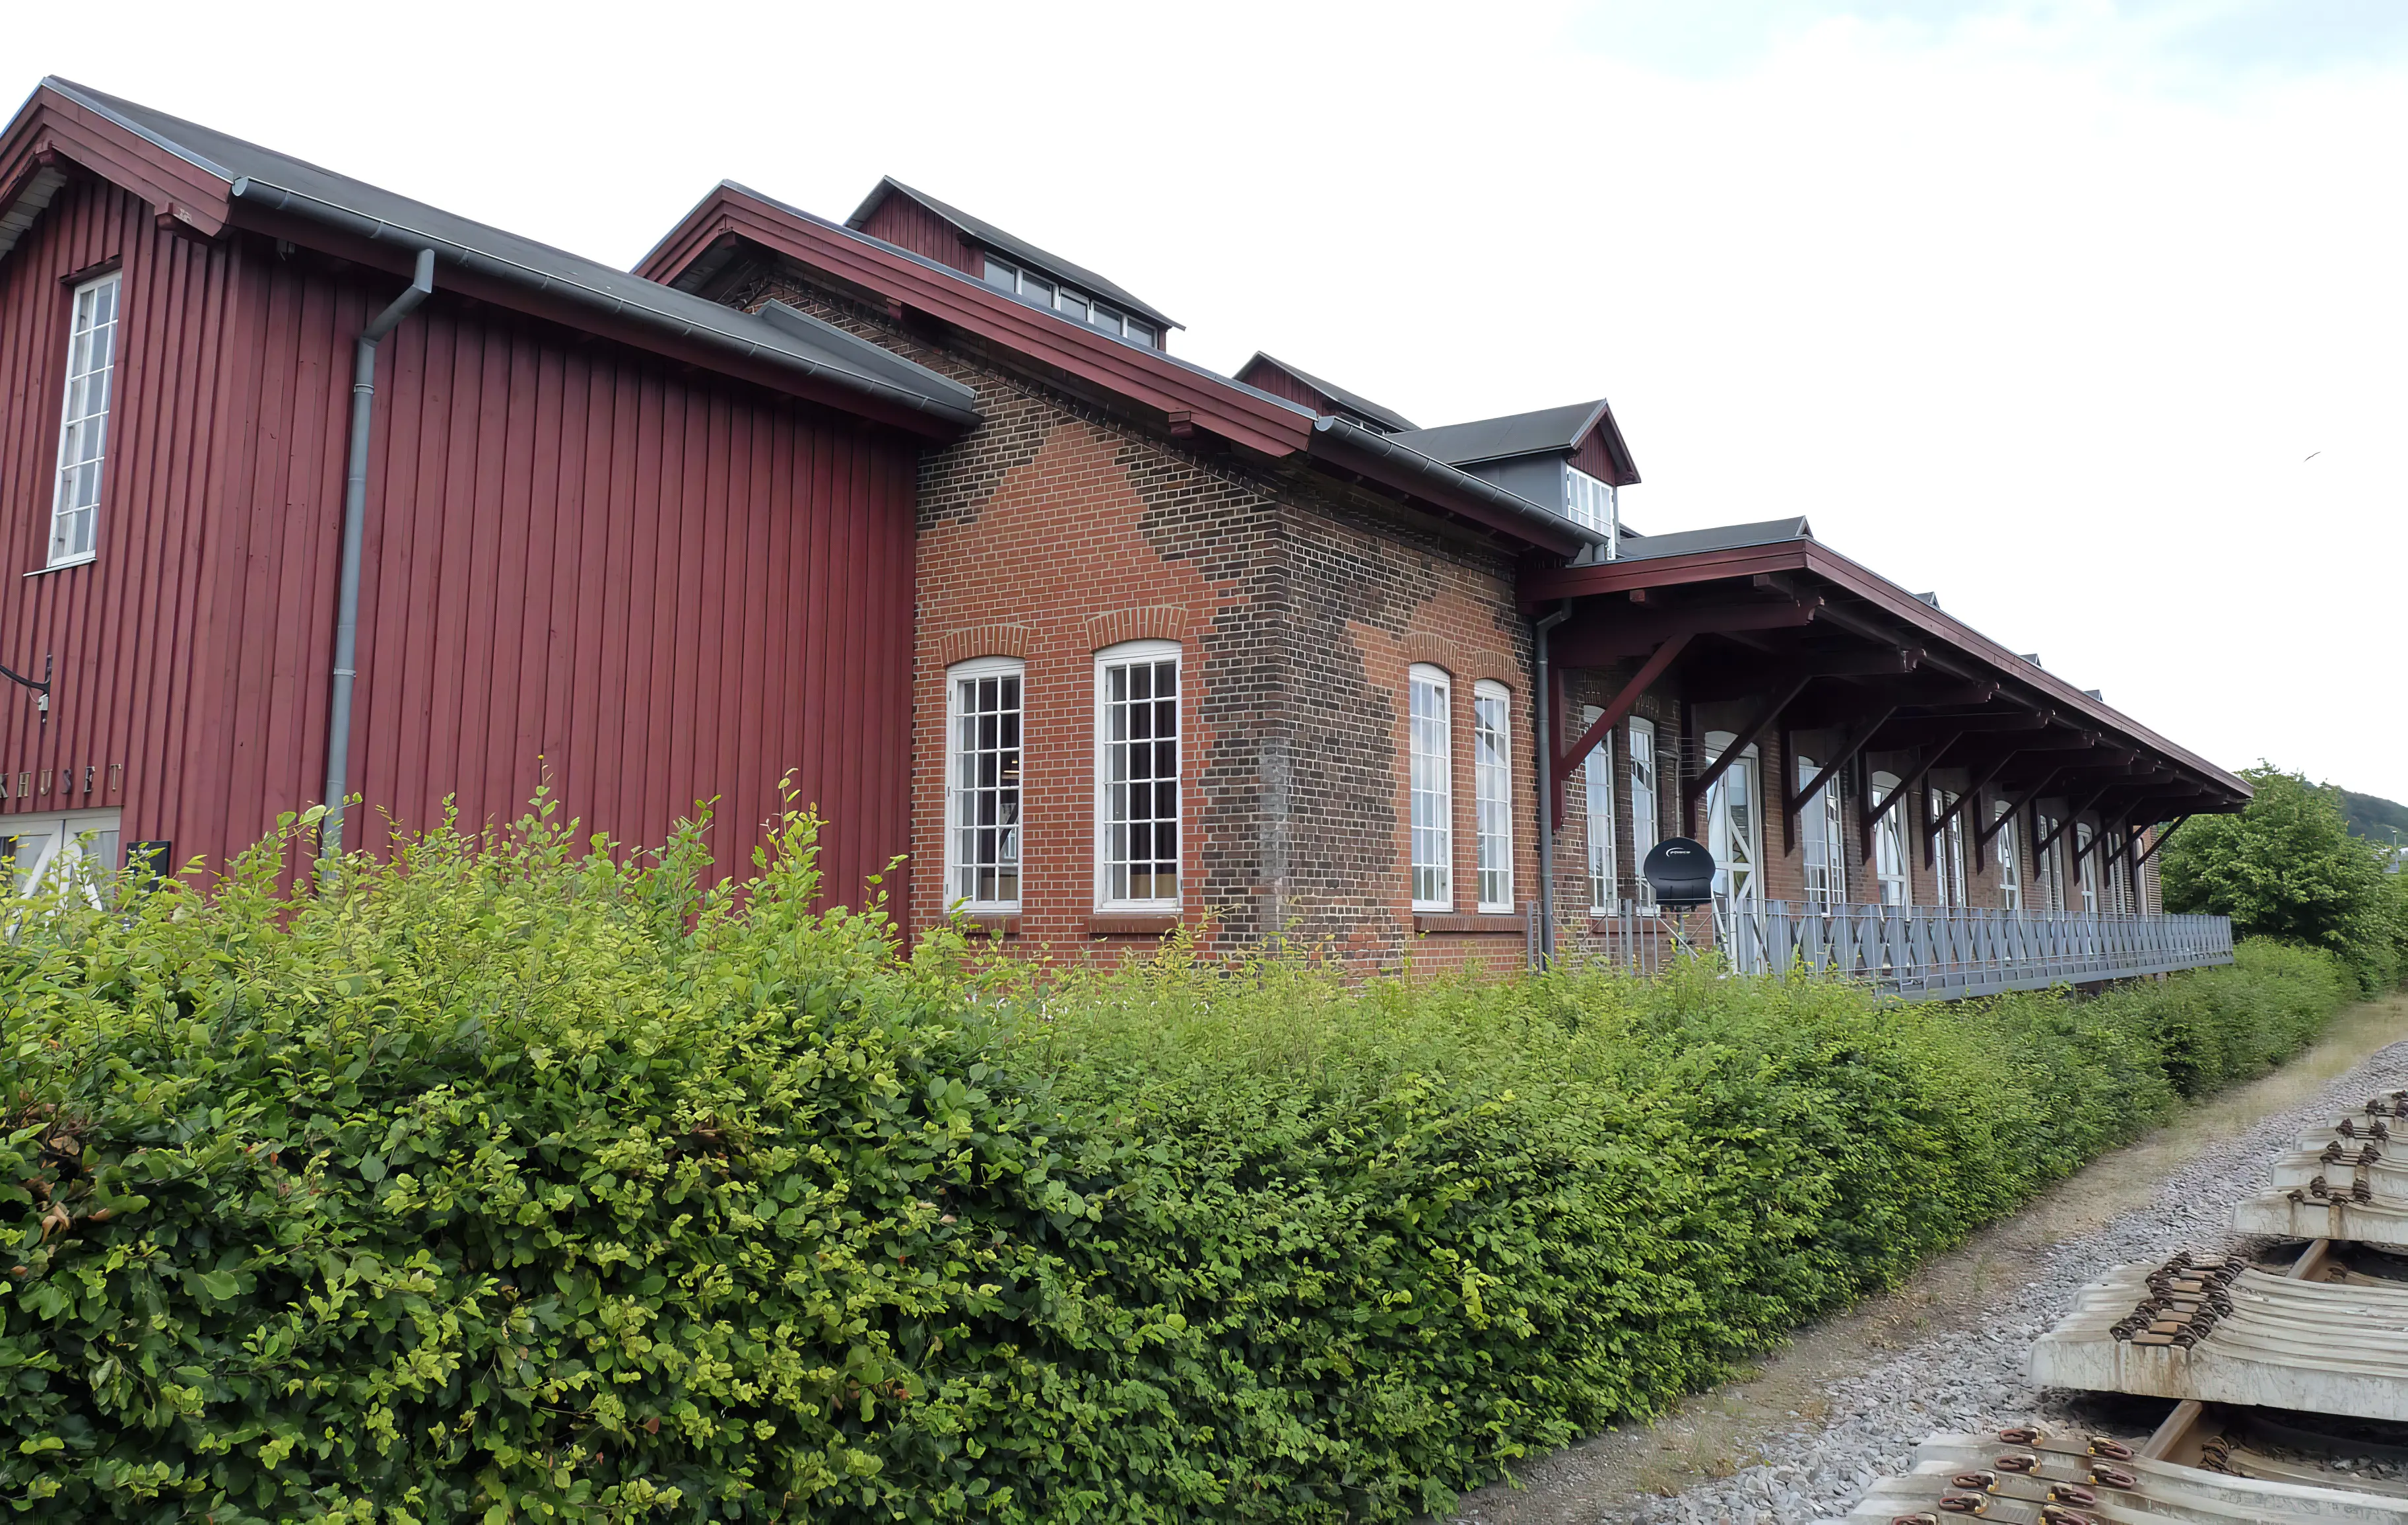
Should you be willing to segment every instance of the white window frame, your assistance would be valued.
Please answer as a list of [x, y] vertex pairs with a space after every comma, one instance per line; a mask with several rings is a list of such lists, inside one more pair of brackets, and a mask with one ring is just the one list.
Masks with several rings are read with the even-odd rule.
[[[949, 908], [982, 913], [1017, 914], [1025, 885], [1025, 832], [1027, 690], [1025, 663], [1016, 657], [983, 657], [958, 663], [947, 670], [947, 739], [946, 891]], [[970, 743], [964, 729], [975, 717], [965, 706], [964, 687], [992, 680], [1017, 683], [1016, 702], [996, 710], [998, 734], [1009, 728], [1014, 740], [1007, 746], [1000, 734], [993, 746]], [[982, 869], [1010, 874], [1014, 892], [1008, 896], [979, 897], [971, 881]], [[995, 832], [996, 855], [993, 861], [974, 860], [968, 850], [976, 833]], [[996, 757], [997, 781], [990, 784], [971, 777], [972, 769], [989, 753]], [[994, 796], [996, 821], [971, 819], [985, 795]]]
[[[1152, 640], [1121, 643], [1095, 654], [1096, 904], [1103, 911], [1176, 912], [1180, 907], [1187, 842], [1184, 827], [1183, 709], [1183, 654], [1178, 642]], [[1167, 820], [1172, 831], [1171, 894], [1140, 897], [1115, 893], [1118, 873], [1136, 860], [1116, 855], [1113, 830], [1140, 824], [1119, 810], [1115, 787], [1137, 785], [1133, 780], [1114, 780], [1115, 748], [1136, 745], [1135, 738], [1116, 739], [1111, 734], [1113, 704], [1109, 691], [1112, 671], [1167, 662], [1173, 664], [1170, 714], [1176, 729], [1170, 739], [1172, 814]], [[1143, 824], [1160, 826], [1166, 818], [1154, 813]], [[1156, 693], [1141, 703], [1157, 704], [1162, 697]], [[1146, 744], [1158, 745], [1162, 738], [1149, 735]], [[1163, 780], [1157, 776], [1147, 783], [1158, 787]], [[1157, 855], [1143, 861], [1162, 862]]]
[[[68, 300], [69, 323], [46, 567], [60, 568], [93, 561], [97, 554], [97, 527], [106, 471], [117, 348], [115, 339], [122, 311], [122, 272], [114, 271], [76, 285]], [[106, 294], [109, 316], [105, 323], [93, 319]]]
[[[1902, 813], [1913, 802], [1902, 801], [1889, 809], [1875, 825], [1873, 835], [1873, 862], [1870, 867], [1880, 905], [1909, 907], [1914, 904], [1911, 863]], [[1868, 784], [1870, 804], [1879, 806], [1901, 785], [1899, 776], [1885, 771], [1872, 773]]]
[[1961, 798], [1946, 790], [1929, 789], [1928, 793], [1935, 818], [1945, 813], [1945, 824], [1939, 828], [1935, 865], [1938, 901], [1942, 906], [1962, 909], [1970, 903], [1962, 813], [1955, 809]]
[[1414, 664], [1409, 669], [1407, 685], [1409, 885], [1414, 912], [1444, 913], [1453, 911], [1452, 675], [1430, 664]]
[[1607, 537], [1607, 559], [1618, 555], [1618, 493], [1614, 485], [1578, 468], [1568, 461], [1563, 464], [1565, 517]]
[[1627, 723], [1627, 744], [1631, 764], [1629, 815], [1632, 830], [1635, 897], [1642, 913], [1653, 914], [1656, 906], [1654, 892], [1642, 870], [1645, 859], [1661, 839], [1660, 771], [1656, 750], [1656, 727], [1651, 720], [1634, 716]]
[[2024, 908], [2022, 870], [2018, 842], [2018, 823], [2006, 801], [1998, 801], [1992, 816], [1996, 823], [1995, 852], [1999, 866], [2000, 904], [2003, 910], [2020, 913]]
[[982, 280], [988, 284], [1051, 309], [1070, 321], [1120, 336], [1149, 348], [1158, 348], [1159, 330], [1149, 322], [1123, 312], [1114, 306], [1054, 279], [987, 253], [983, 254]]
[[2042, 893], [2041, 910], [2047, 914], [2062, 914], [2068, 912], [2063, 857], [2065, 846], [2062, 837], [2057, 835], [2057, 821], [2044, 815], [2035, 818], [2039, 840], [2050, 842], [2046, 851], [2036, 853], [2034, 873]]
[[[1764, 901], [1765, 835], [1759, 771], [1760, 752], [1753, 742], [1709, 785], [1704, 802], [1708, 850], [1715, 864], [1712, 891], [1719, 928], [1728, 947], [1737, 934], [1732, 918], [1739, 907], [1758, 908]], [[1732, 732], [1713, 731], [1704, 737], [1704, 762], [1712, 768], [1737, 739]]]
[[122, 810], [108, 809], [67, 812], [49, 812], [0, 817], [0, 861], [6, 861], [10, 876], [0, 888], [22, 894], [38, 893], [64, 873], [81, 866], [94, 875], [107, 876], [122, 866]]
[[[1613, 914], [1617, 902], [1618, 870], [1616, 845], [1612, 732], [1609, 729], [1584, 763], [1584, 770], [1589, 898], [1592, 914], [1606, 915]], [[1584, 709], [1582, 725], [1584, 732], [1602, 715], [1602, 711], [1591, 705]]]
[[[1836, 773], [1806, 805], [1802, 821], [1802, 880], [1807, 905], [1829, 911], [1846, 903], [1846, 877], [1841, 775]], [[1813, 757], [1801, 754], [1796, 760], [1799, 790], [1812, 784], [1819, 770]]]
[[1472, 762], [1474, 786], [1477, 905], [1482, 914], [1503, 914], [1514, 911], [1513, 809], [1511, 690], [1492, 680], [1479, 680], [1473, 685]]
[[2099, 886], [2095, 865], [2095, 836], [2087, 824], [2077, 821], [2071, 831], [2073, 842], [2074, 875], [2081, 901], [2082, 914], [2090, 915], [2098, 914], [2100, 907]]

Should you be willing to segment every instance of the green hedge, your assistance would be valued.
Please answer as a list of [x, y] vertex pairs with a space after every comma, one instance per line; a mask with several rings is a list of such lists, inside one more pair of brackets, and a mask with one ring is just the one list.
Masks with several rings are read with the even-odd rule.
[[796, 820], [743, 893], [701, 890], [695, 835], [640, 866], [586, 854], [538, 816], [487, 846], [441, 831], [296, 903], [275, 889], [289, 843], [265, 843], [212, 899], [171, 887], [106, 915], [74, 900], [22, 914], [0, 961], [6, 1266], [0, 1501], [35, 1516], [126, 1519], [1398, 1519], [1447, 1503], [1521, 1458], [1668, 1403], [1805, 1319], [1877, 1286], [2192, 1095], [2280, 1059], [2343, 1000], [2346, 978], [2326, 956], [2252, 944], [2238, 966], [2086, 1000], [2019, 996], [1980, 1005], [1886, 1007], [1840, 985], [1576, 975], [1485, 985], [1346, 985], [1296, 964], [1204, 971], [1175, 950], [1143, 968], [1048, 983], [971, 961], [949, 933], [898, 961], [877, 915], [811, 914], [810, 823]]

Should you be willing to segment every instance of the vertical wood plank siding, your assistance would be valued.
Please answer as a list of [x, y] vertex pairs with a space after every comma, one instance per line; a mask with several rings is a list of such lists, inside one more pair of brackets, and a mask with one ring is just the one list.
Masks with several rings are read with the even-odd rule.
[[[514, 817], [543, 779], [588, 830], [654, 844], [701, 799], [718, 799], [714, 850], [724, 870], [746, 864], [787, 769], [828, 819], [823, 860], [831, 899], [858, 903], [864, 878], [906, 849], [915, 449], [821, 411], [441, 292], [382, 344], [363, 581], [352, 777], [369, 808], [354, 813], [351, 841], [374, 849], [389, 842], [386, 819], [431, 824], [450, 798], [468, 825]], [[149, 207], [103, 182], [75, 180], [0, 266], [0, 662], [37, 674], [45, 653], [59, 665], [50, 725], [40, 727], [30, 694], [0, 687], [0, 765], [11, 776], [0, 813], [122, 805], [127, 840], [160, 838], [219, 861], [315, 797], [322, 781], [352, 339], [400, 284], [234, 235], [207, 245], [156, 228]], [[26, 578], [45, 562], [71, 275], [113, 260], [124, 269], [97, 561]], [[96, 768], [93, 795], [62, 795], [66, 768]]]
[[980, 252], [953, 224], [908, 196], [890, 192], [864, 223], [862, 232], [974, 276], [983, 276], [983, 259]]

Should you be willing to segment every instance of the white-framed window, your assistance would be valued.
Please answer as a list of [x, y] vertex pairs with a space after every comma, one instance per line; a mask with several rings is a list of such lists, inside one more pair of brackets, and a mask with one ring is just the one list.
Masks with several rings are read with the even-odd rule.
[[1563, 466], [1565, 511], [1567, 518], [1609, 538], [1609, 555], [1617, 538], [1618, 519], [1616, 489], [1612, 485], [1567, 463]]
[[[1617, 871], [1612, 735], [1609, 730], [1584, 762], [1589, 904], [1594, 913], [1610, 915], [1616, 905]], [[1600, 717], [1602, 711], [1591, 705], [1583, 711], [1582, 727], [1584, 732]]]
[[948, 898], [950, 904], [975, 911], [1017, 912], [1020, 903], [1025, 668], [1017, 658], [982, 658], [957, 665], [948, 671], [951, 739], [948, 820]]
[[1938, 903], [1961, 909], [1969, 903], [1963, 816], [1956, 809], [1960, 797], [1945, 790], [1933, 789], [1928, 791], [1935, 818], [1945, 817], [1937, 834], [1935, 860]]
[[1514, 907], [1512, 801], [1511, 697], [1504, 685], [1484, 679], [1473, 685], [1473, 763], [1479, 909], [1484, 913], [1511, 912]]
[[1452, 911], [1452, 819], [1451, 678], [1441, 668], [1417, 663], [1409, 670], [1409, 770], [1412, 900], [1414, 911]]
[[1098, 903], [1106, 909], [1174, 909], [1178, 907], [1181, 844], [1180, 647], [1171, 641], [1148, 640], [1125, 643], [1096, 654], [1097, 736]]
[[72, 294], [63, 406], [48, 556], [50, 567], [92, 559], [96, 550], [96, 523], [106, 451], [121, 277], [114, 272], [79, 285]]
[[[1842, 808], [1839, 777], [1833, 777], [1806, 804], [1800, 817], [1805, 897], [1808, 905], [1828, 910], [1845, 903], [1845, 869]], [[1798, 789], [1805, 789], [1820, 770], [1813, 758], [1801, 755], [1797, 760]]]
[[[1762, 903], [1761, 848], [1757, 749], [1752, 744], [1707, 788], [1706, 804], [1707, 848], [1716, 864], [1712, 886], [1715, 911], [1726, 940], [1734, 935], [1732, 918], [1735, 913]], [[1711, 768], [1737, 738], [1730, 732], [1709, 732], [1704, 740], [1704, 759]]]
[[2041, 893], [2041, 910], [2047, 914], [2062, 914], [2068, 910], [2063, 862], [2064, 845], [2062, 837], [2056, 838], [2057, 823], [2052, 818], [2042, 815], [2035, 818], [2038, 840], [2049, 842], [2046, 850], [2037, 854], [2034, 868], [2035, 880]]
[[[1905, 823], [1902, 813], [1911, 801], [1900, 801], [1881, 817], [1873, 831], [1874, 870], [1881, 904], [1887, 906], [1907, 906], [1913, 903]], [[1874, 772], [1870, 781], [1871, 804], [1877, 807], [1889, 798], [1899, 786], [1899, 778], [1888, 772]]]
[[1068, 319], [1123, 336], [1148, 347], [1156, 347], [1160, 331], [1153, 324], [1043, 275], [989, 254], [983, 257], [983, 278], [987, 283], [1057, 311]]
[[2100, 908], [2092, 827], [2078, 821], [2073, 828], [2075, 870], [2079, 890], [2081, 912], [2086, 914], [2096, 914]]
[[1994, 842], [1999, 870], [2000, 904], [2004, 910], [2018, 912], [2024, 908], [2017, 822], [2006, 802], [1999, 801], [1994, 806], [1993, 820], [1998, 823]]
[[1656, 905], [1653, 890], [1642, 871], [1646, 858], [1659, 840], [1659, 813], [1655, 725], [1648, 719], [1634, 717], [1628, 721], [1627, 741], [1630, 761], [1630, 816], [1636, 896], [1642, 910], [1652, 914]]
[[0, 817], [0, 859], [9, 874], [9, 886], [21, 895], [55, 885], [64, 877], [78, 870], [104, 876], [120, 869], [121, 811], [102, 810]]

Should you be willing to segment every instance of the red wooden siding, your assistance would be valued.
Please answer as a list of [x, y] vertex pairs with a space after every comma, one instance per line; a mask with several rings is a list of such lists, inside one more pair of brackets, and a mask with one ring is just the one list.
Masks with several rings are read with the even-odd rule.
[[[863, 878], [907, 848], [915, 454], [910, 445], [787, 400], [443, 293], [385, 340], [380, 359], [351, 773], [369, 808], [352, 815], [354, 844], [386, 842], [385, 812], [412, 826], [434, 821], [449, 795], [467, 824], [515, 816], [547, 769], [566, 813], [626, 842], [654, 844], [698, 799], [718, 798], [720, 863], [742, 866], [789, 768], [830, 821], [823, 858], [831, 898], [857, 901]], [[30, 696], [0, 691], [0, 763], [12, 772], [97, 766], [103, 788], [90, 798], [9, 798], [0, 812], [122, 804], [126, 838], [169, 838], [179, 855], [221, 857], [315, 798], [322, 784], [352, 338], [399, 286], [242, 235], [205, 245], [157, 229], [147, 206], [96, 180], [70, 184], [0, 267], [0, 659], [22, 670], [54, 653], [60, 668], [51, 725], [39, 728]], [[64, 345], [66, 274], [117, 257], [125, 271], [97, 562], [23, 579], [44, 560]], [[122, 791], [107, 795], [108, 765], [119, 763]]]
[[1236, 379], [1259, 390], [1312, 409], [1319, 415], [1336, 411], [1335, 400], [1326, 396], [1275, 364], [1260, 363], [1250, 367]]
[[984, 265], [980, 252], [951, 223], [907, 195], [890, 192], [865, 221], [861, 232], [973, 275], [982, 277]]
[[1608, 482], [1615, 482], [1620, 470], [1607, 446], [1603, 428], [1597, 428], [1590, 431], [1580, 442], [1570, 458], [1570, 464], [1589, 475]]

